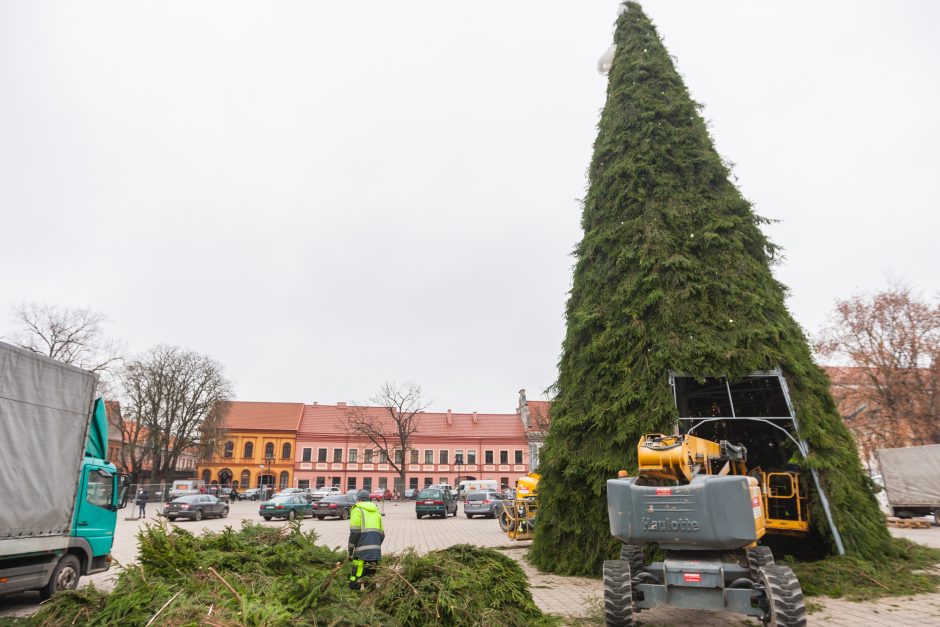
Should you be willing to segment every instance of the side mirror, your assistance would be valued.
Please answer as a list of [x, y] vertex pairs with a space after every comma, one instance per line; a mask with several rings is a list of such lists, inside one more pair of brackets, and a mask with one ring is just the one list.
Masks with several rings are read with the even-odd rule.
[[130, 475], [122, 473], [116, 476], [118, 503], [114, 508], [115, 511], [126, 507], [130, 488]]

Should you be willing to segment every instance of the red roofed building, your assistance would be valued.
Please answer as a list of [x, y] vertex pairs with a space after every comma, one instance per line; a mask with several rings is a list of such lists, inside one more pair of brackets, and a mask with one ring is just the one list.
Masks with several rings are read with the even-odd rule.
[[347, 406], [344, 402], [333, 405], [306, 405], [298, 432], [294, 476], [299, 487], [339, 486], [343, 489], [391, 489], [403, 492], [405, 488], [418, 489], [434, 483], [446, 483], [456, 486], [460, 480], [493, 479], [503, 486], [513, 485], [516, 479], [533, 469], [548, 420], [548, 403], [535, 401], [527, 403], [522, 390], [519, 410], [513, 414], [493, 414], [442, 412], [422, 412], [417, 415], [417, 431], [412, 435], [408, 450], [402, 453], [399, 441], [387, 447], [405, 464], [407, 485], [402, 486], [398, 475], [383, 452], [350, 429], [349, 420], [354, 414], [367, 415], [376, 421], [393, 422], [385, 408]]
[[218, 449], [211, 459], [203, 461], [197, 468], [197, 476], [208, 484], [233, 485], [241, 490], [264, 485], [275, 485], [281, 488], [295, 485], [293, 474], [297, 430], [304, 412], [304, 405], [300, 403], [278, 403], [233, 401], [225, 418], [225, 434]]

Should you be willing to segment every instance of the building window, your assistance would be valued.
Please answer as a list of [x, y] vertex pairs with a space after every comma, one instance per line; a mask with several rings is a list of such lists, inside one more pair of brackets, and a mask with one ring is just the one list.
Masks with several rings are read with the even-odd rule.
[[433, 479], [429, 477], [425, 477], [424, 480], [424, 488], [428, 488], [432, 483]]
[[476, 463], [476, 451], [474, 450], [468, 450], [467, 453], [467, 464], [470, 465], [475, 465]]
[[302, 448], [302, 462], [312, 462], [312, 448]]
[[387, 451], [383, 450], [385, 449], [380, 449], [379, 452], [379, 463], [384, 464], [384, 463], [388, 463], [388, 456]]
[[310, 480], [299, 480], [298, 482], [298, 486], [296, 487], [303, 489], [309, 489], [310, 484]]
[[281, 454], [282, 459], [290, 459], [291, 457], [292, 448], [290, 443], [284, 443], [282, 446], [282, 456]]
[[318, 462], [326, 462], [327, 460], [327, 449], [325, 448], [319, 448], [318, 451]]
[[341, 477], [337, 476], [332, 478], [332, 486], [336, 487], [340, 487], [341, 485]]
[[325, 479], [323, 476], [319, 476], [317, 477], [316, 478], [316, 488], [321, 488], [325, 486]]
[[378, 480], [378, 489], [383, 490], [387, 489], [388, 485], [388, 478], [386, 477], [380, 477]]
[[515, 464], [523, 464], [523, 451], [524, 450], [519, 449], [515, 450]]
[[424, 450], [425, 456], [424, 464], [433, 464], [433, 450]]
[[394, 454], [395, 463], [399, 465], [403, 463], [403, 451], [400, 449], [395, 449]]
[[374, 451], [371, 449], [366, 449], [364, 453], [364, 463], [368, 463], [369, 464], [373, 463]]
[[439, 481], [439, 485], [446, 485], [447, 483], [447, 478], [445, 477], [441, 477]]
[[279, 479], [279, 489], [282, 490], [288, 487], [289, 479], [289, 473], [286, 471], [281, 471]]
[[369, 491], [371, 491], [372, 487], [372, 478], [370, 477], [364, 477], [363, 480], [363, 489]]
[[458, 465], [464, 465], [464, 457], [463, 450], [459, 449], [455, 451], [454, 463]]
[[244, 458], [253, 458], [253, 442], [245, 442], [244, 449]]
[[413, 490], [417, 490], [418, 486], [418, 478], [416, 477], [410, 477], [409, 480], [409, 488]]
[[508, 451], [504, 450], [500, 450], [500, 464], [508, 464]]
[[241, 474], [240, 486], [242, 489], [246, 489], [250, 487], [250, 473], [248, 470], [244, 470]]
[[502, 477], [500, 480], [500, 484], [502, 489], [504, 489], [504, 490], [509, 488], [509, 481], [508, 477]]
[[232, 458], [234, 455], [234, 441], [227, 441], [224, 446], [224, 451], [223, 456], [226, 458]]
[[347, 486], [347, 490], [356, 490], [357, 488], [357, 478], [353, 476], [349, 476], [351, 477], [348, 477]]
[[342, 449], [340, 448], [334, 448], [333, 451], [333, 463], [342, 462]]
[[202, 471], [202, 481], [207, 484], [209, 483], [211, 478], [211, 474], [210, 470], [206, 469]]
[[493, 451], [491, 450], [486, 450], [484, 453], [484, 463], [487, 464], [493, 464], [494, 457], [493, 455]]
[[448, 450], [440, 450], [439, 453], [439, 464], [448, 464], [448, 458], [449, 454]]
[[348, 454], [348, 463], [358, 463], [358, 449], [349, 449]]
[[419, 451], [416, 449], [411, 449], [410, 452], [410, 463], [413, 464], [418, 464], [419, 462]]
[[273, 458], [275, 454], [275, 446], [273, 442], [269, 442], [265, 444], [265, 458]]

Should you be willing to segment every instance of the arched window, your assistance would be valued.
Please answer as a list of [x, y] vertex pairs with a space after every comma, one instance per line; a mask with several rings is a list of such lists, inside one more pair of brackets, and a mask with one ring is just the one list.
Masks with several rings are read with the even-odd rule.
[[244, 458], [253, 458], [253, 442], [250, 441], [245, 443], [244, 448]]
[[211, 478], [211, 474], [210, 470], [206, 469], [202, 471], [202, 481], [208, 484]]
[[229, 458], [233, 457], [234, 453], [234, 441], [226, 441], [224, 448], [224, 457]]
[[284, 443], [282, 447], [282, 459], [291, 459], [291, 443]]
[[246, 489], [250, 487], [250, 472], [247, 470], [243, 470], [241, 474], [240, 486], [242, 489]]
[[273, 442], [268, 442], [265, 446], [265, 456], [266, 458], [270, 457], [274, 457], [275, 453], [275, 446]]
[[288, 471], [281, 471], [279, 479], [279, 489], [282, 490], [288, 487], [289, 475]]

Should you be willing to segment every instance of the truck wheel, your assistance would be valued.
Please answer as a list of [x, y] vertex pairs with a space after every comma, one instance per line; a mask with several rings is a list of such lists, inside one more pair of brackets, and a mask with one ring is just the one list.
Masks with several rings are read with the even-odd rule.
[[751, 579], [756, 582], [760, 580], [759, 570], [762, 568], [775, 565], [775, 561], [771, 549], [764, 546], [759, 546], [746, 550], [747, 557], [750, 574]]
[[501, 530], [505, 532], [512, 531], [514, 528], [514, 523], [510, 518], [507, 512], [505, 510], [500, 513], [499, 518], [499, 523]]
[[633, 601], [630, 565], [628, 561], [620, 560], [606, 560], [603, 564], [604, 606], [605, 622], [608, 627], [630, 627], [634, 624], [633, 613]]
[[762, 620], [769, 627], [805, 627], [807, 623], [805, 604], [801, 588], [796, 576], [789, 567], [773, 565], [759, 568], [760, 579], [765, 595], [766, 613]]
[[203, 513], [201, 509], [197, 509], [195, 513], [194, 520], [198, 522], [199, 521], [201, 521], [203, 517]]
[[630, 564], [631, 574], [640, 572], [643, 568], [644, 558], [643, 548], [639, 546], [627, 544], [622, 544], [620, 552], [620, 560], [624, 561]]
[[78, 583], [81, 573], [79, 560], [74, 555], [66, 554], [59, 562], [54, 570], [48, 584], [39, 590], [40, 596], [42, 600], [46, 600], [56, 593], [65, 590], [73, 590], [77, 588]]

